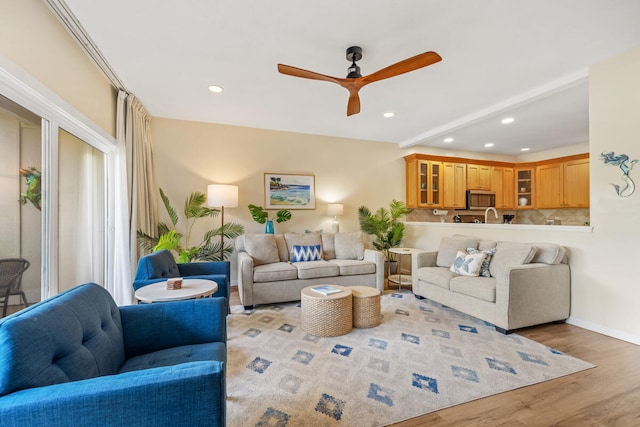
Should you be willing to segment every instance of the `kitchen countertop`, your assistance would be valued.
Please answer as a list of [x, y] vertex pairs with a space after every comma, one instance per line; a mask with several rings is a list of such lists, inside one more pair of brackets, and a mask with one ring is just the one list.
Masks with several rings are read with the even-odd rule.
[[468, 223], [438, 222], [405, 222], [406, 225], [417, 226], [442, 227], [450, 227], [474, 229], [482, 228], [483, 229], [507, 229], [530, 230], [538, 230], [548, 232], [575, 232], [590, 233], [594, 231], [592, 226], [548, 225], [522, 224], [486, 223]]

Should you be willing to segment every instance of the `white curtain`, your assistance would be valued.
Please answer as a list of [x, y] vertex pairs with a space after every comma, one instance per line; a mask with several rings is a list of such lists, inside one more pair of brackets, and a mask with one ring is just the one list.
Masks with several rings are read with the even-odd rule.
[[158, 220], [158, 191], [153, 164], [152, 147], [150, 133], [150, 117], [143, 105], [132, 95], [120, 90], [118, 95], [116, 140], [117, 144], [115, 187], [115, 215], [114, 268], [113, 281], [108, 288], [118, 305], [132, 304], [134, 299], [132, 283], [138, 258], [136, 239], [136, 230], [140, 229], [155, 236]]
[[90, 282], [101, 283], [104, 273], [104, 228], [105, 222], [104, 187], [104, 154], [80, 140], [77, 175], [78, 183], [77, 216], [73, 224], [77, 230], [76, 239], [76, 254], [75, 259], [76, 279], [71, 283], [81, 283]]

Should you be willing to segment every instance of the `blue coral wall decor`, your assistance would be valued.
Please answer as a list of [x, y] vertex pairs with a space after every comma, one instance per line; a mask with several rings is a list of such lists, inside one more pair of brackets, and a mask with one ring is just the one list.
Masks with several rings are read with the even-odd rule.
[[601, 153], [600, 157], [604, 162], [605, 164], [609, 164], [615, 166], [619, 166], [623, 174], [621, 178], [624, 184], [621, 185], [613, 183], [611, 184], [614, 188], [619, 197], [629, 197], [635, 191], [635, 185], [629, 174], [634, 164], [638, 162], [637, 159], [629, 161], [629, 155], [621, 154], [616, 156], [614, 152], [608, 152], [606, 153]]

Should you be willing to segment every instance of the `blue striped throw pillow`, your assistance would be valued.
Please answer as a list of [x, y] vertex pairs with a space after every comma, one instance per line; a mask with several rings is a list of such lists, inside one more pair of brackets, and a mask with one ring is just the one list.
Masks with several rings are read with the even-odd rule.
[[309, 245], [311, 246], [294, 245], [292, 251], [292, 262], [311, 261], [322, 260], [322, 249], [321, 245]]

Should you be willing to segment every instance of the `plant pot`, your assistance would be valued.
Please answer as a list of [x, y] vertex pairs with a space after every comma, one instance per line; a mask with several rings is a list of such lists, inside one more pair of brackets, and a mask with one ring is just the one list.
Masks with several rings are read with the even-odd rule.
[[398, 266], [398, 261], [385, 261], [384, 265], [384, 269], [385, 275], [390, 275], [397, 274]]

